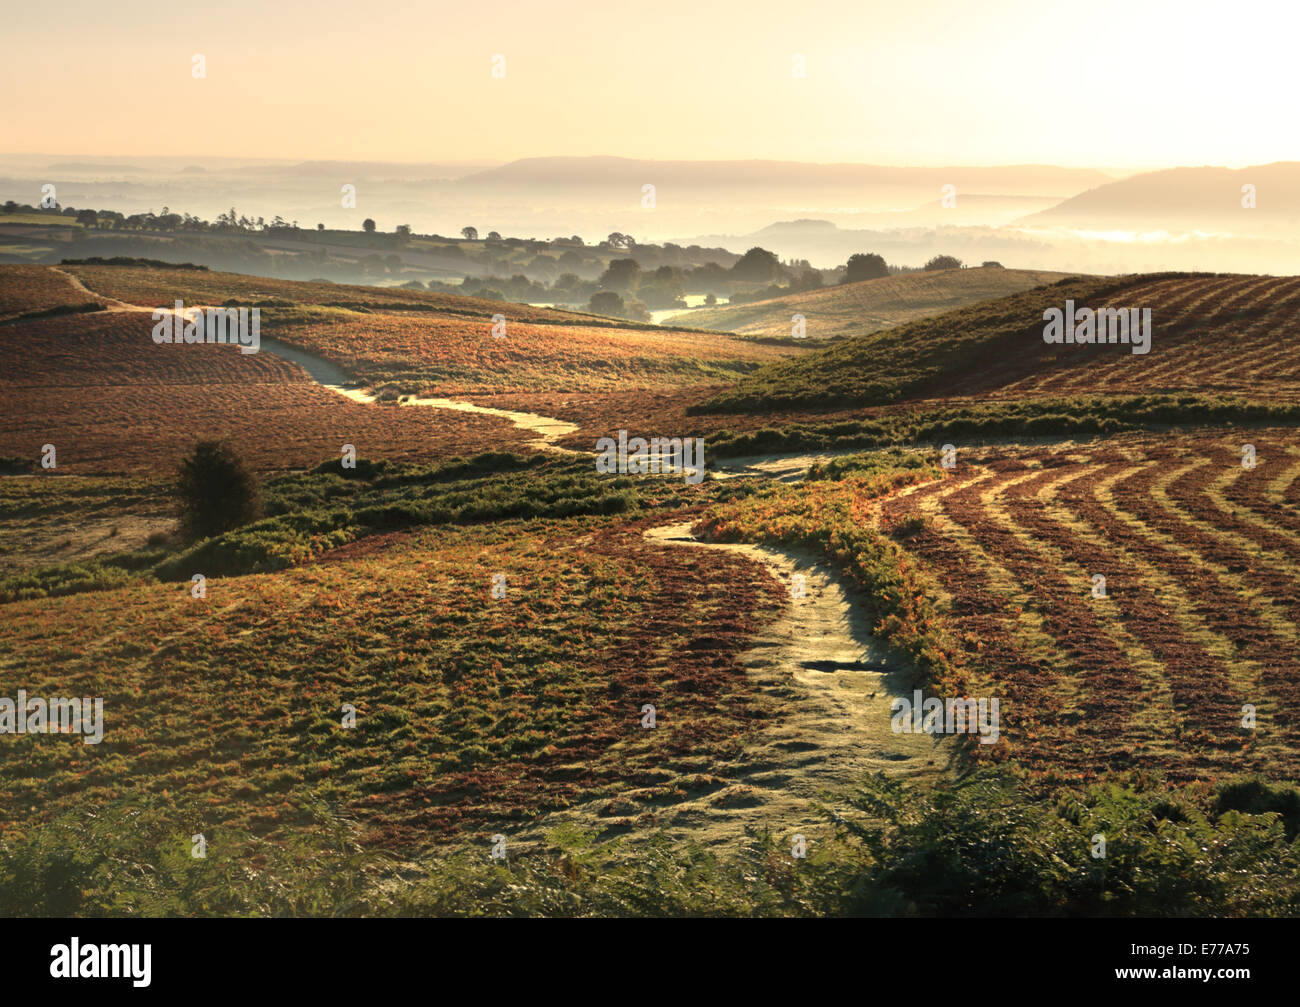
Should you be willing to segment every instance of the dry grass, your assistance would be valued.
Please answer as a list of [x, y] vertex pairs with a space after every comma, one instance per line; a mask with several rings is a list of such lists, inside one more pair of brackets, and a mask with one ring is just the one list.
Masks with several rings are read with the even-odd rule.
[[866, 334], [930, 315], [1011, 294], [1056, 281], [1072, 274], [1043, 271], [985, 268], [910, 273], [831, 287], [743, 305], [702, 308], [674, 316], [672, 322], [752, 336], [790, 338], [793, 313], [806, 316], [806, 337], [810, 342]]

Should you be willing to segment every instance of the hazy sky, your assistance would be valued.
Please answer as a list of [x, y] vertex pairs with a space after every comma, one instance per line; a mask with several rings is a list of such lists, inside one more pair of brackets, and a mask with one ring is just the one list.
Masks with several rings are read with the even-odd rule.
[[[0, 147], [10, 152], [119, 155], [226, 155], [323, 159], [441, 161], [593, 154], [680, 159], [764, 158], [904, 164], [1059, 163], [1098, 166], [1243, 165], [1300, 158], [1296, 78], [1300, 8], [1287, 0], [1166, 0], [900, 0], [896, 5], [847, 0], [663, 0], [645, 4], [580, 0], [431, 3], [235, 0], [205, 3], [206, 12], [169, 0], [6, 3], [0, 85], [5, 115]], [[190, 75], [194, 53], [206, 56], [206, 80]], [[505, 56], [505, 77], [492, 78], [493, 55]], [[806, 78], [792, 74], [796, 54], [806, 60]]]

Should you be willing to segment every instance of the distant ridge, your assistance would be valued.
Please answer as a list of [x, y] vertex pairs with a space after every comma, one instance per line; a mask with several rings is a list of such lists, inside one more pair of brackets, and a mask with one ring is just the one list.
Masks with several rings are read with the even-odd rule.
[[[1054, 206], [1017, 220], [1018, 225], [1051, 225], [1154, 229], [1228, 227], [1235, 233], [1250, 233], [1261, 228], [1286, 227], [1300, 214], [1300, 162], [1279, 162], [1235, 170], [1221, 167], [1182, 167], [1144, 173], [1091, 188]], [[1244, 185], [1254, 185], [1256, 206], [1248, 210], [1242, 204]]]
[[968, 191], [1014, 192], [1031, 195], [1058, 195], [1109, 182], [1111, 177], [1097, 170], [1043, 165], [915, 167], [844, 163], [821, 164], [805, 162], [768, 160], [729, 160], [695, 161], [636, 159], [606, 156], [525, 158], [466, 176], [460, 184], [478, 186], [505, 182], [544, 185], [616, 185], [653, 183], [659, 186], [730, 184], [774, 188], [826, 185], [837, 187], [871, 186], [888, 189], [936, 191], [946, 183]]

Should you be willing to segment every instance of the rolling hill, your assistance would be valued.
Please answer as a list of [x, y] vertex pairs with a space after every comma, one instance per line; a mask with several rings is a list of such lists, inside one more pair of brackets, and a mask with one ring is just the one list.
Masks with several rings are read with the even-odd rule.
[[[969, 396], [1022, 398], [1052, 394], [1146, 394], [1189, 391], [1241, 394], [1285, 403], [1300, 400], [1300, 323], [1294, 314], [1300, 279], [1243, 275], [1155, 274], [1110, 278], [1074, 278], [875, 333], [854, 337], [812, 355], [767, 366], [699, 407], [699, 411], [759, 412], [776, 409], [887, 405], [909, 399]], [[1151, 352], [1138, 356], [1126, 345], [1057, 345], [1044, 342], [1044, 311], [1063, 307], [1068, 298], [1081, 308], [1142, 308], [1151, 310]]]
[[[0, 269], [0, 301], [21, 311], [93, 297], [99, 310], [2, 322], [0, 456], [36, 457], [43, 442], [58, 446], [58, 469], [31, 467], [0, 480], [0, 548], [24, 559], [1, 567], [0, 690], [104, 697], [103, 744], [27, 733], [0, 746], [0, 879], [53, 849], [66, 912], [104, 913], [142, 896], [104, 879], [101, 863], [193, 863], [176, 845], [176, 817], [210, 837], [213, 866], [168, 903], [190, 912], [247, 911], [248, 872], [226, 893], [224, 865], [253, 863], [290, 903], [315, 890], [323, 903], [397, 914], [483, 906], [467, 863], [525, 908], [543, 876], [567, 879], [562, 911], [591, 911], [594, 883], [615, 873], [615, 912], [630, 896], [659, 914], [665, 877], [734, 876], [737, 915], [771, 911], [752, 865], [773, 864], [817, 894], [789, 911], [858, 914], [904, 897], [927, 913], [950, 914], [952, 882], [894, 881], [952, 851], [987, 850], [995, 833], [1047, 854], [1014, 879], [1052, 910], [1100, 911], [1088, 840], [1101, 828], [1137, 853], [1108, 865], [1107, 911], [1287, 914], [1296, 904], [1295, 775], [1300, 764], [1297, 566], [1300, 380], [1294, 312], [1300, 278], [1171, 274], [1069, 278], [813, 348], [774, 346], [744, 336], [642, 327], [523, 307], [502, 341], [488, 334], [492, 315], [517, 306], [411, 292], [303, 284], [177, 269], [70, 267], [67, 274]], [[577, 400], [585, 411], [573, 455], [539, 451], [500, 417], [348, 399], [272, 353], [152, 342], [151, 304], [263, 303], [266, 331], [311, 349], [362, 380], [524, 390], [477, 395], [493, 406]], [[818, 427], [822, 436], [910, 438], [912, 449], [837, 456], [792, 486], [753, 470], [692, 485], [672, 476], [603, 475], [592, 463], [592, 438], [618, 426], [676, 435], [706, 429], [711, 462], [726, 452], [720, 424]], [[262, 478], [263, 515], [206, 538], [185, 538], [175, 526], [169, 470], [198, 436], [227, 436]], [[1152, 309], [1152, 350], [1043, 343], [1043, 311], [1065, 303]], [[997, 737], [899, 736], [889, 710], [914, 690], [1001, 702]], [[929, 447], [969, 431], [959, 413], [979, 407], [1014, 421], [1006, 434], [1088, 432], [1065, 443], [963, 443], [950, 467]], [[1200, 398], [1225, 391], [1289, 412], [1243, 436]], [[343, 893], [304, 878], [304, 863], [333, 886], [350, 876], [317, 827], [386, 862]], [[727, 412], [684, 414], [710, 370], [735, 374], [791, 352], [712, 398]], [[1176, 421], [1213, 429], [1125, 428], [1160, 393], [1186, 395]], [[71, 868], [57, 844], [86, 814], [100, 822]], [[883, 825], [889, 830], [869, 856], [839, 837], [846, 820], [861, 836]], [[25, 888], [0, 883], [0, 911], [25, 912]], [[806, 863], [790, 864], [792, 834], [816, 844]], [[353, 441], [365, 464], [345, 472], [336, 449]], [[170, 894], [171, 876], [141, 868], [132, 875]], [[487, 859], [498, 837], [509, 843], [510, 866]], [[687, 900], [692, 913], [717, 912], [713, 894]], [[950, 875], [976, 879], [979, 865], [956, 861]], [[1258, 448], [1258, 466], [1241, 464], [1244, 440]], [[1110, 593], [1089, 595], [1101, 570]]]
[[826, 288], [748, 304], [701, 308], [668, 317], [667, 321], [753, 336], [784, 337], [791, 336], [791, 315], [802, 314], [806, 320], [806, 338], [817, 341], [868, 334], [926, 316], [996, 298], [1060, 280], [1069, 274], [1042, 271], [1003, 269], [993, 267], [909, 273]]
[[[1281, 162], [1233, 170], [1221, 167], [1184, 167], [1148, 172], [1088, 189], [1052, 207], [1020, 218], [1015, 225], [1028, 227], [1061, 226], [1113, 230], [1227, 230], [1235, 234], [1294, 232], [1300, 211], [1300, 162]], [[1243, 185], [1255, 186], [1256, 205], [1250, 209], [1243, 207]]]
[[[158, 346], [151, 337], [153, 309], [234, 304], [260, 307], [261, 336], [314, 356], [341, 370], [344, 379], [396, 401], [400, 394], [599, 393], [615, 397], [648, 388], [676, 389], [725, 384], [794, 350], [719, 334], [624, 323], [614, 319], [423, 291], [298, 282], [183, 268], [0, 265], [0, 350], [7, 360], [0, 387], [8, 407], [0, 424], [0, 457], [34, 460], [47, 442], [57, 445], [60, 472], [142, 473], [174, 463], [197, 436], [218, 430], [244, 443], [251, 463], [260, 470], [308, 467], [353, 442], [369, 458], [410, 461], [436, 459], [491, 448], [521, 447], [528, 438], [502, 416], [444, 409], [382, 408], [363, 405], [316, 383], [301, 366], [278, 357], [266, 346], [252, 355], [215, 344]], [[500, 336], [494, 335], [497, 316], [506, 318]], [[179, 424], [161, 422], [162, 417], [185, 417]]]

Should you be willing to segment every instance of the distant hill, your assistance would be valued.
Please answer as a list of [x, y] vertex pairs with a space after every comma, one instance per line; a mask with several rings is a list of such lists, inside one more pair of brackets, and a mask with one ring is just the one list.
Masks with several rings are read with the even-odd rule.
[[[1281, 162], [1235, 170], [1218, 167], [1185, 167], [1146, 173], [1098, 186], [1065, 200], [1051, 208], [1021, 218], [1016, 224], [1026, 226], [1063, 226], [1113, 230], [1228, 230], [1236, 234], [1264, 233], [1293, 228], [1300, 220], [1300, 162]], [[1256, 208], [1248, 209], [1242, 207], [1243, 185], [1255, 186]]]
[[697, 188], [735, 185], [760, 189], [833, 187], [855, 189], [864, 203], [871, 204], [874, 197], [906, 192], [922, 193], [922, 199], [934, 197], [944, 184], [954, 184], [960, 192], [1051, 196], [1074, 192], [1106, 182], [1110, 177], [1096, 170], [1043, 165], [904, 167], [857, 164], [823, 164], [769, 160], [665, 161], [598, 156], [525, 158], [465, 177], [461, 185], [522, 184], [575, 187], [652, 183], [661, 188], [678, 187]]
[[246, 174], [258, 174], [359, 179], [397, 179], [408, 180], [453, 179], [481, 171], [488, 166], [482, 162], [441, 162], [419, 163], [320, 160], [268, 165], [245, 166], [233, 170]]
[[809, 342], [868, 334], [912, 320], [1051, 283], [1070, 275], [1065, 273], [994, 268], [971, 268], [903, 274], [832, 287], [749, 304], [696, 309], [671, 316], [665, 321], [753, 336], [775, 337], [790, 336], [793, 314], [803, 314]]
[[111, 175], [127, 173], [132, 174], [142, 173], [143, 169], [133, 164], [127, 164], [92, 162], [61, 162], [49, 165], [47, 170], [52, 173], [85, 174], [106, 174]]

